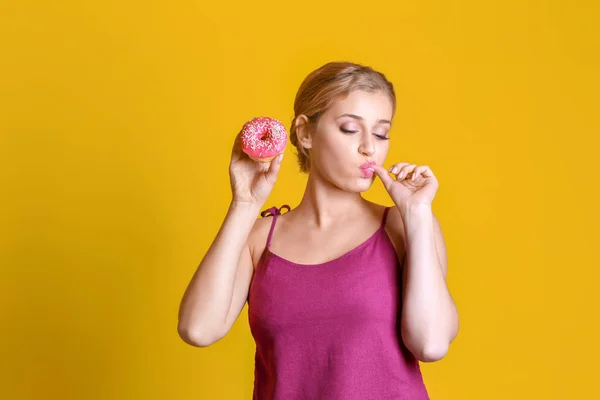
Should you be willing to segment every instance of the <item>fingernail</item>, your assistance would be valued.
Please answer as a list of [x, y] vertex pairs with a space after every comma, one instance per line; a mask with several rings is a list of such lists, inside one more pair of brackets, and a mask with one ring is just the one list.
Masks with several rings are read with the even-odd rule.
[[392, 169], [392, 173], [395, 174], [398, 172], [398, 167], [393, 167]]

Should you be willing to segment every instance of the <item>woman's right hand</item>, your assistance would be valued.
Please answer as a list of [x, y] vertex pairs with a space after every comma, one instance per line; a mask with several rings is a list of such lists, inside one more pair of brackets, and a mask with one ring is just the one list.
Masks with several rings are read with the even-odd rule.
[[233, 196], [232, 201], [238, 203], [244, 203], [255, 204], [261, 207], [267, 200], [272, 190], [279, 171], [283, 154], [276, 157], [270, 162], [258, 162], [251, 159], [247, 154], [242, 151], [241, 130], [236, 137], [233, 147], [229, 171], [231, 187]]

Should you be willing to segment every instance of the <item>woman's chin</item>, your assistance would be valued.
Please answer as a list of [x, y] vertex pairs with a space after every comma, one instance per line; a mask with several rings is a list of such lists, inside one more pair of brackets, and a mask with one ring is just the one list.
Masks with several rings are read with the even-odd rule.
[[337, 178], [331, 177], [330, 180], [334, 185], [343, 190], [348, 192], [357, 193], [361, 193], [366, 191], [371, 188], [374, 182], [374, 176], [368, 177], [361, 173], [362, 174], [351, 174], [347, 175], [343, 178]]
[[363, 192], [369, 189], [373, 184], [374, 180], [373, 176], [369, 177], [365, 177], [363, 176], [356, 180], [355, 180], [353, 185], [355, 189], [353, 191], [359, 192]]

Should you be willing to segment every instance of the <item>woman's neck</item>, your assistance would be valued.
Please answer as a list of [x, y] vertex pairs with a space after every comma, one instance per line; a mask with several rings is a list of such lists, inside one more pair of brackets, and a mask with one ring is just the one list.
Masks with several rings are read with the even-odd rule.
[[295, 208], [296, 212], [296, 217], [303, 219], [305, 223], [321, 228], [326, 228], [341, 220], [346, 220], [361, 213], [369, 208], [369, 202], [364, 199], [360, 193], [354, 193], [343, 190], [325, 181], [315, 174], [310, 174], [303, 197], [299, 205]]

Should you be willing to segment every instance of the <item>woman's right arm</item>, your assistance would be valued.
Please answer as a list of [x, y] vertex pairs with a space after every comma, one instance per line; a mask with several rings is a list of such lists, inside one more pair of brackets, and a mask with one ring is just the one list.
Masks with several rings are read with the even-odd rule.
[[222, 225], [215, 238], [194, 274], [184, 294], [179, 308], [178, 323], [178, 333], [185, 342], [194, 346], [205, 347], [219, 340], [226, 335], [240, 313], [246, 301], [254, 268], [249, 248], [248, 239], [259, 212], [270, 193], [276, 180], [282, 157], [278, 157], [269, 163], [261, 163], [253, 161], [241, 151], [241, 130], [237, 136], [233, 147], [230, 168], [230, 177], [232, 193], [232, 200]]
[[261, 206], [232, 202], [221, 227], [217, 235], [196, 271], [183, 297], [179, 311], [178, 333], [185, 342], [194, 346], [205, 347], [221, 339], [230, 329], [245, 303], [254, 269], [248, 245], [248, 238]]

